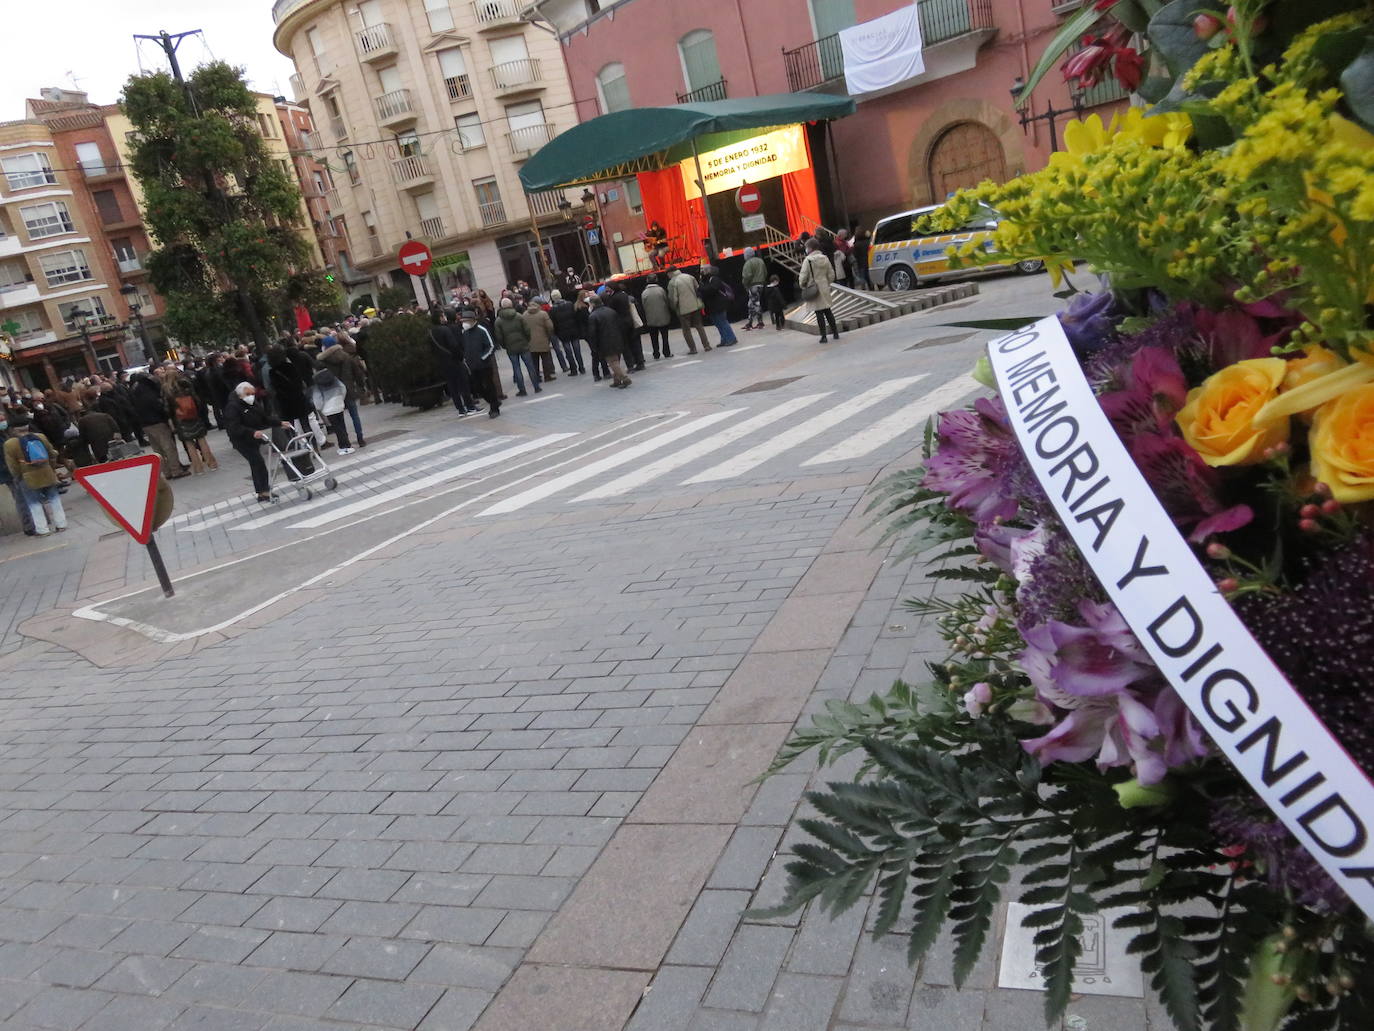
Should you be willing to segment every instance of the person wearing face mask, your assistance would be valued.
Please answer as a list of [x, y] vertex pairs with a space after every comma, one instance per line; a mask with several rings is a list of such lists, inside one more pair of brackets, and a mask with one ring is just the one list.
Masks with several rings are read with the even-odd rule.
[[[16, 511], [20, 519], [24, 534], [35, 537], [37, 533], [34, 525], [30, 508], [22, 486], [22, 478], [12, 473], [7, 462], [0, 462], [0, 486], [8, 487], [13, 499]], [[0, 448], [11, 435], [8, 412], [0, 409]]]
[[[274, 424], [257, 399], [257, 387], [250, 382], [241, 382], [234, 388], [233, 395], [224, 408], [224, 424], [230, 443], [249, 464], [254, 488], [258, 501], [268, 503], [271, 499], [268, 470], [261, 452], [261, 443], [266, 440]], [[289, 429], [289, 424], [282, 422], [282, 426]]]
[[501, 397], [492, 371], [495, 367], [494, 357], [496, 346], [494, 338], [474, 307], [463, 307], [458, 314], [460, 325], [461, 359], [467, 368], [473, 391], [487, 402], [489, 418], [499, 418]]

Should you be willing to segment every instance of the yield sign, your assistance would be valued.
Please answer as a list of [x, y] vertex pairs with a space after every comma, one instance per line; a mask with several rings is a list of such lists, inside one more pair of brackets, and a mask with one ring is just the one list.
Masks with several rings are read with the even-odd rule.
[[410, 240], [401, 246], [398, 253], [398, 259], [402, 269], [411, 275], [422, 276], [428, 272], [432, 264], [432, 253], [429, 247], [419, 240]]
[[150, 541], [161, 459], [156, 453], [77, 469], [74, 475], [77, 482], [86, 489], [110, 516], [140, 544], [146, 544]]

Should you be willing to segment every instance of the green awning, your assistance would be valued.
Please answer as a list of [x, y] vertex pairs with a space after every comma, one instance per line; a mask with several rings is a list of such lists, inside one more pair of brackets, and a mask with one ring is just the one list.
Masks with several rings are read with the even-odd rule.
[[628, 177], [640, 172], [658, 171], [691, 156], [694, 139], [702, 152], [733, 141], [716, 138], [729, 133], [737, 139], [741, 130], [764, 130], [805, 122], [839, 118], [854, 112], [856, 104], [851, 97], [816, 93], [791, 93], [652, 108], [636, 108], [603, 115], [563, 132], [539, 150], [525, 164], [518, 177], [528, 193]]

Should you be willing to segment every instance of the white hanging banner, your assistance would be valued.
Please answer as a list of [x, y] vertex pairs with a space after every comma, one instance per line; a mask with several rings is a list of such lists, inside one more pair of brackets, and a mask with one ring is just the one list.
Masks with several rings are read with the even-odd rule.
[[1196, 557], [1130, 457], [1092, 391], [1056, 317], [1049, 317], [989, 343], [989, 356], [1012, 427], [1035, 476], [1109, 597], [1204, 730], [1265, 802], [1367, 916], [1374, 919], [1374, 786], [1252, 637]]
[[922, 74], [925, 69], [922, 51], [922, 38], [918, 4], [913, 4], [881, 17], [841, 30], [839, 36], [848, 93], [853, 96], [889, 89]]

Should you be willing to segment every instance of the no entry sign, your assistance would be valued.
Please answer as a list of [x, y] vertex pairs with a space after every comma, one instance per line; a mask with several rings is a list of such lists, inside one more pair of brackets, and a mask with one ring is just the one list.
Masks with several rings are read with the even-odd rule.
[[745, 214], [755, 214], [761, 209], [763, 200], [758, 187], [746, 183], [736, 190], [735, 200], [739, 211]]
[[399, 264], [404, 271], [415, 276], [423, 276], [430, 270], [433, 260], [432, 252], [428, 246], [421, 241], [411, 240], [401, 246], [398, 253]]

